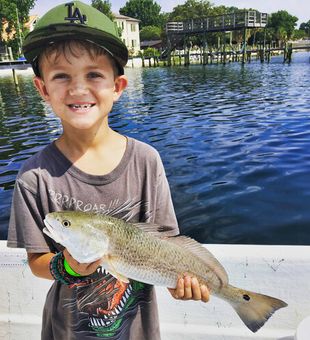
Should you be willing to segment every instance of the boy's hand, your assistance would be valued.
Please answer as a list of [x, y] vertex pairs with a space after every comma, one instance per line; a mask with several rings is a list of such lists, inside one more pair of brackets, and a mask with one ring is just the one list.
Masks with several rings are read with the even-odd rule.
[[93, 274], [100, 265], [101, 263], [101, 259], [91, 263], [80, 263], [75, 260], [65, 248], [63, 251], [64, 256], [68, 263], [71, 268], [77, 273], [83, 276], [87, 276]]
[[175, 299], [186, 300], [200, 300], [204, 302], [208, 302], [209, 300], [209, 292], [208, 288], [204, 285], [199, 285], [197, 278], [193, 277], [192, 279], [190, 276], [186, 276], [183, 278], [179, 278], [175, 289], [168, 288], [168, 289], [170, 293]]

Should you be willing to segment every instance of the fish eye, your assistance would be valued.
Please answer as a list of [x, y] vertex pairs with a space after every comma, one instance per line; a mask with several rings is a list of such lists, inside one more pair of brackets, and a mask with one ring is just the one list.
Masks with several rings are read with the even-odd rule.
[[67, 228], [71, 226], [71, 222], [67, 220], [63, 220], [62, 223], [63, 227]]

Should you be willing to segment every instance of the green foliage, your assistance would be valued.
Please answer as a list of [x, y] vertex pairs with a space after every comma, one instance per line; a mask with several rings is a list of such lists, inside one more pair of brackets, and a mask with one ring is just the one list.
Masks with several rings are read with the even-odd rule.
[[305, 33], [304, 37], [308, 37], [310, 40], [310, 19], [308, 22], [304, 23], [301, 24], [299, 30], [305, 31], [303, 32]]
[[[5, 21], [8, 25], [6, 30], [8, 34], [9, 33], [16, 32], [11, 39], [7, 43], [8, 46], [12, 47], [14, 53], [17, 53], [18, 48], [20, 48], [19, 43], [25, 34], [24, 25], [29, 19], [29, 13], [30, 9], [34, 7], [35, 3], [35, 0], [0, 0], [0, 11], [1, 15], [0, 18], [0, 30], [1, 34], [0, 41], [2, 40], [3, 25]], [[19, 22], [20, 32], [19, 30], [20, 35], [18, 35], [18, 20]]]
[[160, 56], [160, 52], [156, 49], [151, 47], [149, 47], [143, 51], [143, 56], [147, 58], [154, 57], [158, 57]]
[[162, 18], [160, 14], [161, 8], [155, 1], [151, 0], [130, 0], [126, 2], [125, 7], [120, 8], [120, 14], [124, 15], [140, 20], [140, 28], [147, 26], [156, 26], [160, 27], [162, 24]]
[[199, 18], [204, 17], [211, 15], [212, 11], [212, 5], [209, 1], [205, 0], [188, 0], [182, 5], [178, 5], [174, 7], [172, 13], [170, 13], [169, 20], [172, 21], [183, 21], [191, 19]]
[[289, 14], [287, 11], [281, 10], [279, 11], [270, 15], [268, 22], [268, 27], [269, 27], [273, 28], [276, 40], [280, 40], [285, 41], [292, 38], [296, 24], [297, 24], [298, 18], [294, 16]]
[[95, 8], [107, 16], [112, 20], [114, 20], [114, 16], [111, 10], [111, 4], [109, 0], [92, 0], [91, 2], [91, 6]]
[[22, 26], [24, 24], [28, 21], [29, 17], [29, 13], [30, 9], [34, 7], [35, 1], [36, 0], [0, 0], [0, 11], [1, 15], [0, 19], [0, 25], [2, 25], [2, 21], [3, 19], [9, 23], [9, 25], [16, 26], [16, 21], [17, 19], [16, 8], [18, 11], [19, 20]]
[[140, 32], [140, 39], [141, 41], [148, 40], [157, 40], [161, 38], [162, 30], [162, 29], [156, 26], [145, 26]]
[[308, 22], [304, 23], [301, 24], [299, 29], [301, 30], [308, 31], [310, 28], [310, 19]]
[[300, 29], [298, 30], [294, 30], [293, 38], [298, 40], [301, 39], [306, 38], [307, 36], [307, 34], [305, 30]]

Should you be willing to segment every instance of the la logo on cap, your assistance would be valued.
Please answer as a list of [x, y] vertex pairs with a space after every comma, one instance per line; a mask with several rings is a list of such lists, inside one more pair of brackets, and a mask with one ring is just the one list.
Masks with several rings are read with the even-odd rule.
[[87, 20], [87, 19], [86, 15], [82, 15], [79, 8], [77, 6], [75, 9], [74, 8], [74, 4], [72, 1], [71, 3], [67, 3], [64, 5], [68, 7], [68, 16], [63, 19], [66, 20], [70, 21], [70, 23], [76, 23], [76, 21], [78, 21], [82, 24], [84, 24]]

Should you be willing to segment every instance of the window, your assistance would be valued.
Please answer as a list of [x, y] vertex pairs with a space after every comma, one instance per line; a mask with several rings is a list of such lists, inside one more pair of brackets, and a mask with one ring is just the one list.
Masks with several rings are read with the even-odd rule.
[[137, 42], [134, 38], [131, 42], [132, 42], [132, 47], [136, 47], [137, 46]]
[[135, 24], [131, 24], [131, 32], [136, 32], [136, 25]]

